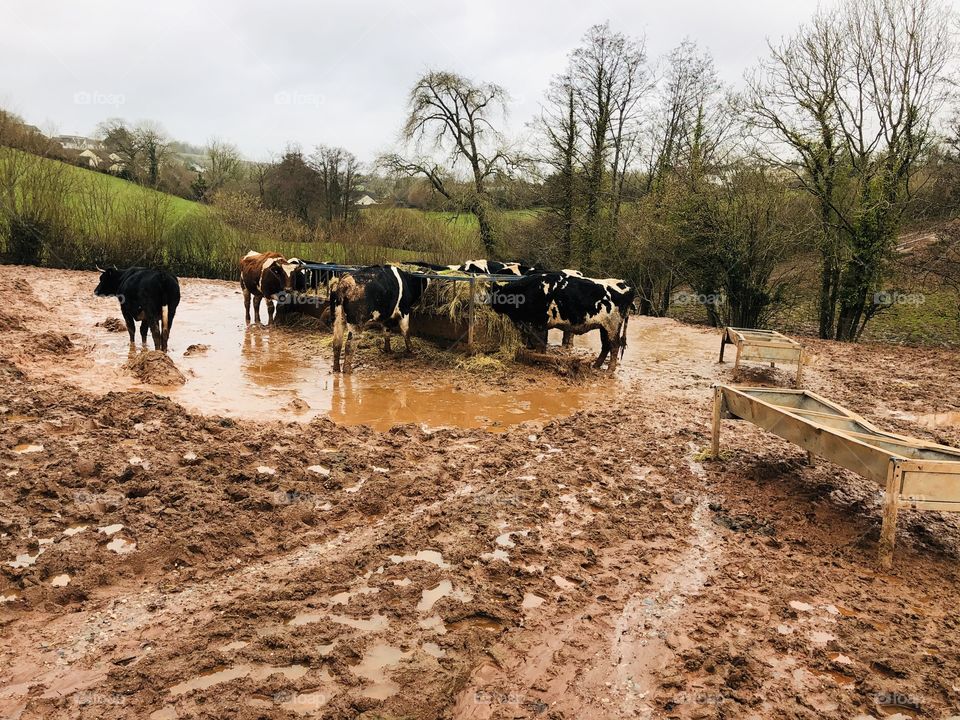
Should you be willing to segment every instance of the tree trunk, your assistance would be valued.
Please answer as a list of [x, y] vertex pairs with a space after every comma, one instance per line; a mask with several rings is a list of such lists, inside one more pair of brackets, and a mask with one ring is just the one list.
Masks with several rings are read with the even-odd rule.
[[478, 220], [480, 238], [488, 257], [493, 257], [496, 251], [494, 232], [488, 213], [488, 209], [482, 199], [478, 199], [473, 203], [472, 212]]

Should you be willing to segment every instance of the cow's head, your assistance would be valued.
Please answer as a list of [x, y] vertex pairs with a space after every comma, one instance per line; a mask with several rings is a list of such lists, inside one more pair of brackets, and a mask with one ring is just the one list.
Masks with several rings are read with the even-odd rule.
[[124, 272], [115, 266], [104, 270], [97, 268], [101, 273], [98, 284], [94, 291], [94, 295], [102, 297], [113, 296], [117, 295], [119, 291], [119, 286]]

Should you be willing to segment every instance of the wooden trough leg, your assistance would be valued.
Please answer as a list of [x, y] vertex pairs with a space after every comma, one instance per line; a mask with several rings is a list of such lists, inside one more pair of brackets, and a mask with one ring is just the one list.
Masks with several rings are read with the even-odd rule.
[[801, 350], [798, 354], [797, 363], [797, 367], [796, 382], [795, 386], [797, 389], [801, 388], [802, 376], [803, 355]]
[[712, 431], [711, 458], [715, 460], [719, 459], [719, 441], [722, 401], [722, 390], [717, 386], [714, 390], [714, 401]]
[[722, 335], [720, 351], [719, 358], [719, 363], [723, 363], [724, 359], [724, 355], [725, 349], [727, 343], [727, 339], [726, 330], [724, 330]]
[[887, 481], [884, 495], [882, 527], [878, 551], [879, 563], [882, 569], [889, 570], [892, 566], [896, 532], [899, 497], [899, 474], [895, 460], [889, 462]]

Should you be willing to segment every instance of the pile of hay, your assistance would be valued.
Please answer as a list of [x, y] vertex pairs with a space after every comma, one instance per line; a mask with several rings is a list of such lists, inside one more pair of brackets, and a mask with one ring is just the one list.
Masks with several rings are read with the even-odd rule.
[[[478, 278], [472, 286], [475, 294], [474, 321], [475, 340], [479, 346], [494, 346], [505, 351], [513, 351], [523, 343], [519, 331], [510, 319], [494, 311], [487, 302], [491, 289], [491, 282]], [[468, 323], [471, 287], [469, 282], [455, 282], [435, 281], [430, 283], [418, 307], [418, 311], [447, 317], [456, 322]], [[454, 271], [442, 271], [437, 274], [459, 275]]]

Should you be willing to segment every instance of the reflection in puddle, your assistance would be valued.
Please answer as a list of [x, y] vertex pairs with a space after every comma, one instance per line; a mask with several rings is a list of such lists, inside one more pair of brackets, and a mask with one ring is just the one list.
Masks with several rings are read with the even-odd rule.
[[440, 552], [431, 550], [422, 550], [413, 555], [391, 555], [390, 560], [396, 564], [406, 562], [420, 561], [430, 563], [435, 565], [441, 569], [448, 569], [449, 565], [444, 561]]
[[493, 552], [481, 554], [480, 559], [486, 561], [492, 561], [496, 560], [509, 563], [509, 553], [505, 550], [497, 547]]
[[430, 642], [425, 642], [422, 646], [424, 652], [433, 657], [438, 659], [446, 657], [446, 651], [441, 648], [438, 644]]
[[532, 593], [525, 593], [521, 605], [522, 609], [526, 610], [535, 609], [541, 606], [545, 599]]
[[121, 524], [114, 524], [98, 528], [98, 532], [104, 534], [108, 536], [115, 534], [121, 530], [125, 527]]
[[447, 580], [442, 580], [434, 589], [423, 589], [421, 599], [416, 607], [417, 613], [428, 613], [433, 607], [436, 602], [442, 598], [448, 596], [455, 600], [462, 602], [468, 602], [472, 599], [472, 595], [466, 591], [460, 590], [454, 591], [451, 581]]
[[65, 573], [56, 576], [52, 578], [50, 584], [54, 587], [65, 587], [70, 584], [71, 579], [69, 575]]
[[285, 623], [291, 626], [298, 626], [327, 621], [343, 625], [366, 632], [376, 632], [386, 629], [389, 624], [389, 620], [385, 615], [375, 614], [368, 619], [354, 618], [342, 615], [333, 615], [326, 613], [307, 612], [298, 614]]
[[238, 650], [245, 648], [249, 643], [245, 641], [233, 641], [220, 647], [219, 650], [226, 652]]
[[576, 586], [574, 583], [559, 575], [553, 575], [551, 578], [556, 585], [562, 590], [572, 590], [576, 588]]
[[136, 549], [136, 543], [125, 539], [121, 537], [116, 537], [105, 546], [110, 550], [118, 554], [126, 554], [132, 552]]
[[21, 569], [32, 566], [37, 560], [42, 553], [43, 549], [41, 548], [34, 556], [27, 553], [18, 554], [14, 561], [8, 561], [7, 564], [11, 567], [17, 569]]
[[203, 690], [218, 684], [240, 678], [249, 677], [254, 680], [263, 680], [276, 673], [283, 675], [286, 679], [294, 680], [304, 676], [309, 669], [305, 666], [297, 664], [279, 667], [243, 664], [235, 666], [215, 668], [189, 680], [170, 687], [170, 693], [176, 696], [194, 690]]
[[841, 687], [852, 687], [855, 683], [855, 678], [852, 676], [838, 671], [830, 670], [812, 670], [811, 672], [815, 675], [821, 678], [832, 682]]
[[20, 444], [13, 447], [13, 452], [19, 454], [28, 454], [42, 452], [45, 447], [41, 444]]
[[418, 623], [421, 629], [428, 631], [432, 631], [440, 635], [446, 634], [446, 627], [441, 617], [437, 615], [432, 615], [419, 621]]
[[364, 655], [360, 663], [352, 668], [355, 674], [367, 680], [369, 684], [361, 693], [366, 697], [383, 700], [393, 695], [400, 689], [398, 685], [387, 677], [386, 670], [397, 664], [404, 658], [410, 655], [410, 652], [403, 652], [398, 648], [384, 644], [377, 644], [370, 648]]
[[69, 527], [63, 531], [63, 536], [71, 537], [83, 532], [89, 528], [85, 525], [81, 525], [79, 526], [75, 526]]
[[343, 604], [344, 605], [348, 604], [352, 598], [359, 595], [374, 594], [379, 593], [379, 588], [366, 586], [362, 586], [356, 589], [339, 593], [332, 596], [328, 599], [327, 603], [332, 606]]

